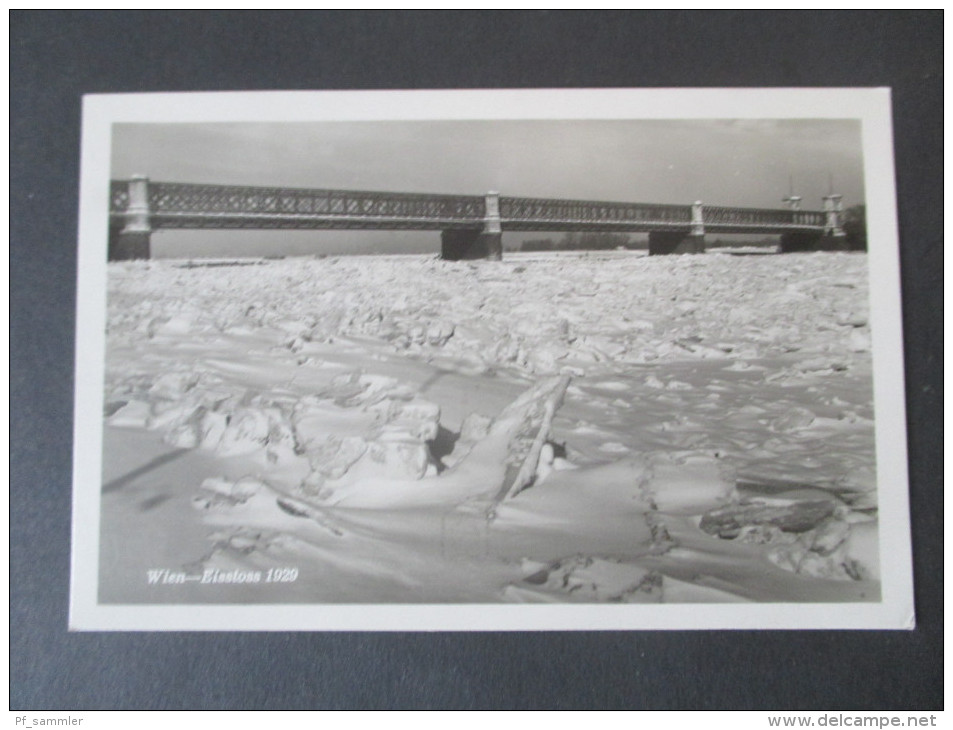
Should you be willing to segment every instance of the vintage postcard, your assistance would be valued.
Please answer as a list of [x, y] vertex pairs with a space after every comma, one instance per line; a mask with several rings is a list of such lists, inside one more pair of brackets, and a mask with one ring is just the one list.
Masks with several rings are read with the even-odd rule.
[[898, 252], [889, 91], [884, 89], [407, 91], [99, 95], [84, 98], [80, 216], [71, 629], [80, 630], [567, 630], [775, 628], [913, 628], [914, 620], [908, 504]]

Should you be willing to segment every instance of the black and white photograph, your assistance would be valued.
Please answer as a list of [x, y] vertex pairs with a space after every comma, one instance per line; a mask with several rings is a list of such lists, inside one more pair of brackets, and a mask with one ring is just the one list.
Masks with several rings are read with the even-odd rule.
[[787, 628], [913, 628], [898, 261], [889, 92], [883, 89], [359, 92], [93, 95], [84, 99], [80, 225], [71, 625], [72, 630], [407, 630]]

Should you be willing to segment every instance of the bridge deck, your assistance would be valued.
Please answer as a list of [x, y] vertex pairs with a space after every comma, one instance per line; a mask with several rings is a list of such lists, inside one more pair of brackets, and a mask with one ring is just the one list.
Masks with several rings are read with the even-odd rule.
[[148, 181], [143, 200], [131, 201], [130, 181], [112, 181], [110, 193], [110, 218], [117, 227], [134, 217], [148, 221], [147, 229], [368, 229], [419, 230], [482, 229], [491, 217], [503, 231], [537, 231], [688, 232], [700, 224], [709, 232], [759, 233], [816, 232], [825, 230], [825, 212], [704, 206], [701, 219], [693, 219], [693, 206], [510, 197], [498, 197], [499, 211], [488, 214], [487, 197], [426, 194], [166, 183]]

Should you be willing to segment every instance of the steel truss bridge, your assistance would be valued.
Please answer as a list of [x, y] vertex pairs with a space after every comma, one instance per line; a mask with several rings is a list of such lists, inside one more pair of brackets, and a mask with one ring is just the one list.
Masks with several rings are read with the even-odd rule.
[[840, 225], [840, 196], [826, 196], [824, 211], [707, 206], [700, 203], [677, 205], [511, 197], [492, 193], [476, 196], [215, 185], [156, 182], [141, 177], [110, 182], [110, 259], [149, 258], [149, 234], [158, 229], [441, 230], [443, 258], [500, 258], [501, 252], [500, 234], [505, 231], [580, 231], [649, 233], [650, 253], [703, 252], [705, 233], [781, 234], [793, 249], [821, 239], [844, 237]]

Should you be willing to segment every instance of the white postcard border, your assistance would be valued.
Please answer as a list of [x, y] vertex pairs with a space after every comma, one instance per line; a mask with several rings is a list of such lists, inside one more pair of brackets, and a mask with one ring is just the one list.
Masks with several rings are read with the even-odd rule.
[[[78, 273], [70, 628], [74, 630], [381, 630], [390, 631], [696, 629], [911, 629], [914, 617], [907, 468], [899, 258], [889, 89], [830, 89], [521, 90], [344, 92], [241, 92], [95, 95], [84, 97], [81, 160]], [[105, 341], [106, 254], [111, 126], [120, 122], [252, 122], [553, 119], [713, 119], [719, 118], [858, 119], [862, 122], [871, 301], [878, 490], [883, 601], [878, 603], [617, 605], [307, 605], [101, 605], [97, 600], [102, 449], [102, 407]]]

